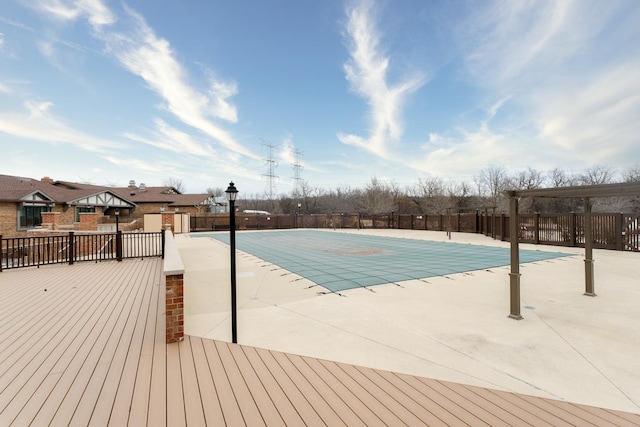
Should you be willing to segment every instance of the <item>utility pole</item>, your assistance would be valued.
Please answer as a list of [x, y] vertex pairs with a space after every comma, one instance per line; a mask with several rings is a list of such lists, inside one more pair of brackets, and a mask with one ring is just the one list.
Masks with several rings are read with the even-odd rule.
[[300, 162], [300, 156], [302, 152], [291, 147], [290, 148], [294, 158], [294, 163], [291, 165], [294, 170], [294, 174], [293, 178], [294, 182], [294, 195], [300, 195], [301, 191], [301, 185], [302, 181], [301, 174], [303, 167]]
[[267, 169], [266, 173], [262, 175], [268, 182], [267, 183], [266, 193], [269, 200], [273, 200], [274, 196], [276, 192], [276, 182], [279, 177], [275, 173], [275, 169], [278, 165], [278, 162], [273, 159], [273, 150], [278, 147], [263, 140], [261, 140], [264, 147], [268, 148], [268, 158], [262, 159]]

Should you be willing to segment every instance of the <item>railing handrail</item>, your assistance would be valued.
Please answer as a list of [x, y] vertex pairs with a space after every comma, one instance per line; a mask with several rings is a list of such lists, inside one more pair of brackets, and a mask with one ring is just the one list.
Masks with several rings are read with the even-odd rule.
[[61, 263], [73, 264], [74, 262], [112, 260], [122, 261], [123, 258], [163, 257], [164, 232], [123, 232], [119, 230], [115, 232], [85, 233], [74, 232], [25, 236], [4, 238], [0, 234], [0, 272], [6, 269]]

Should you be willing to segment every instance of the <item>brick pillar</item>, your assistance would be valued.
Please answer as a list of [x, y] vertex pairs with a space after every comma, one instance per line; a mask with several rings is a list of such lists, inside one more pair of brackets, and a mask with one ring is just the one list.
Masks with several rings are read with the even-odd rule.
[[80, 230], [85, 231], [97, 231], [98, 227], [98, 214], [94, 212], [89, 212], [85, 213], [79, 213], [80, 219]]
[[58, 230], [60, 222], [60, 212], [43, 212], [41, 215], [41, 219], [42, 227], [52, 230]]
[[165, 304], [166, 316], [166, 343], [182, 341], [184, 333], [184, 317], [183, 294], [183, 274], [166, 275], [166, 300]]
[[162, 228], [166, 230], [175, 230], [174, 223], [174, 218], [175, 216], [173, 212], [164, 212], [161, 214], [162, 218]]

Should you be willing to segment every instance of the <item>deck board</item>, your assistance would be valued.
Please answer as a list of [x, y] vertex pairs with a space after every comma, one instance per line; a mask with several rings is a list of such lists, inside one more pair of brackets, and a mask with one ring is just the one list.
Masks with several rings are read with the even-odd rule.
[[218, 393], [218, 399], [226, 425], [232, 425], [237, 426], [246, 425], [240, 408], [223, 364], [220, 358], [215, 341], [205, 340], [203, 345], [214, 384], [215, 388]]
[[[159, 285], [161, 278], [158, 270], [154, 269], [153, 274], [150, 299], [148, 303], [148, 311], [146, 317], [143, 341], [135, 379], [131, 404], [131, 409], [128, 413], [128, 423], [132, 425], [146, 425], [149, 414], [149, 406], [154, 355], [155, 337], [156, 332], [159, 294], [160, 287]], [[120, 424], [116, 424], [113, 419], [111, 425], [125, 425], [126, 423]]]
[[108, 419], [110, 412], [108, 406], [113, 404], [113, 400], [108, 400], [116, 391], [120, 378], [118, 371], [124, 363], [124, 358], [126, 354], [120, 344], [129, 340], [132, 332], [132, 323], [128, 319], [136, 304], [140, 300], [142, 291], [139, 286], [135, 286], [136, 282], [135, 277], [128, 277], [124, 284], [127, 289], [125, 300], [118, 309], [113, 312], [106, 329], [108, 336], [105, 343], [96, 341], [97, 346], [102, 349], [99, 359], [81, 395], [71, 421], [76, 425], [89, 425], [95, 413], [97, 420]]
[[[38, 399], [33, 399], [32, 392], [42, 386], [42, 381], [52, 374], [52, 370], [55, 368], [54, 374], [59, 378], [62, 371], [66, 370], [71, 360], [78, 360], [74, 358], [81, 346], [93, 330], [94, 321], [102, 313], [111, 314], [108, 306], [101, 304], [98, 297], [92, 299], [90, 289], [85, 289], [80, 295], [87, 303], [84, 307], [80, 305], [78, 310], [58, 310], [59, 313], [45, 312], [42, 329], [45, 333], [38, 337], [39, 341], [31, 347], [31, 351], [26, 353], [19, 352], [20, 357], [12, 367], [12, 370], [4, 373], [0, 382], [11, 381], [10, 386], [4, 389], [3, 393], [11, 394], [13, 389], [21, 389], [14, 396], [10, 408], [3, 410], [0, 420], [4, 421], [4, 417], [12, 418], [15, 411], [21, 411], [28, 415], [34, 411], [33, 405], [39, 403]], [[57, 384], [51, 381], [52, 377], [47, 381], [46, 386], [54, 386]], [[107, 280], [96, 283], [106, 288]], [[27, 400], [31, 400], [27, 410], [23, 410]], [[76, 299], [70, 298], [72, 304], [79, 304]], [[12, 376], [13, 372], [20, 370], [18, 376]], [[72, 368], [69, 372], [73, 374], [78, 372]], [[54, 393], [51, 397], [55, 398], [60, 395]], [[103, 294], [94, 293], [99, 296]]]
[[116, 426], [271, 425], [435, 425], [640, 425], [640, 415], [411, 376], [189, 336], [179, 343], [165, 344], [164, 306], [165, 298], [161, 260], [150, 258], [120, 262], [82, 263], [72, 266], [53, 265], [0, 273], [0, 291], [7, 308], [0, 315], [0, 425], [112, 425]]
[[[255, 349], [251, 347], [239, 347], [243, 352], [246, 359], [246, 363], [255, 371], [257, 377], [261, 382], [264, 389], [273, 403], [285, 425], [304, 425], [304, 420], [296, 409], [296, 406], [292, 403], [292, 399], [296, 399], [300, 403], [299, 392], [289, 397], [277, 381], [277, 373], [275, 376], [260, 357]], [[311, 416], [316, 413], [311, 410], [312, 413], [307, 415]], [[321, 420], [318, 419], [314, 421], [318, 424]]]
[[206, 355], [202, 339], [198, 338], [192, 338], [187, 336], [185, 339], [189, 339], [192, 351], [195, 368], [199, 386], [201, 401], [204, 407], [205, 424], [214, 426], [217, 425], [224, 425], [225, 421], [217, 390], [215, 385]]
[[[159, 286], [158, 297], [156, 308], [157, 314], [156, 326], [154, 337], [149, 399], [147, 425], [162, 427], [167, 425], [167, 406], [166, 389], [167, 375], [166, 326], [164, 321], [166, 296], [162, 281], [158, 282], [154, 282], [154, 286]], [[132, 412], [136, 412], [136, 408], [132, 408]]]

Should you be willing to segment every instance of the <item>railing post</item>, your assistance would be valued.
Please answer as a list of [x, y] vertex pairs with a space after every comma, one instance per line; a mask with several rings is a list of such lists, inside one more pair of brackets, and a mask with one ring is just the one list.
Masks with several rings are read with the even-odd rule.
[[572, 247], [576, 247], [576, 214], [575, 212], [571, 212], [569, 216], [569, 229], [570, 233], [569, 238], [569, 246]]
[[69, 235], [69, 239], [68, 243], [69, 247], [69, 265], [73, 265], [75, 257], [75, 245], [74, 232], [70, 230]]
[[623, 213], [620, 213], [615, 216], [615, 226], [616, 246], [616, 250], [620, 250], [620, 251], [624, 250], [625, 231], [624, 228], [624, 217]]
[[484, 217], [484, 235], [487, 236], [489, 235], [489, 227], [488, 212], [488, 208], [485, 208]]
[[123, 258], [123, 253], [122, 242], [123, 244], [122, 237], [122, 231], [118, 230], [116, 234], [116, 257], [118, 262], [121, 262]]
[[540, 213], [536, 211], [535, 215], [534, 226], [534, 233], [535, 231], [534, 238], [534, 242], [536, 245], [540, 243]]
[[164, 259], [165, 257], [165, 229], [162, 229], [161, 232], [161, 246], [162, 244], [161, 253], [161, 258]]
[[492, 212], [491, 219], [491, 233], [492, 239], [496, 240], [496, 220], [495, 209], [494, 207]]
[[2, 234], [0, 234], [0, 272], [2, 272], [3, 268], [3, 263], [4, 259], [2, 249], [2, 242], [3, 242], [2, 238]]

